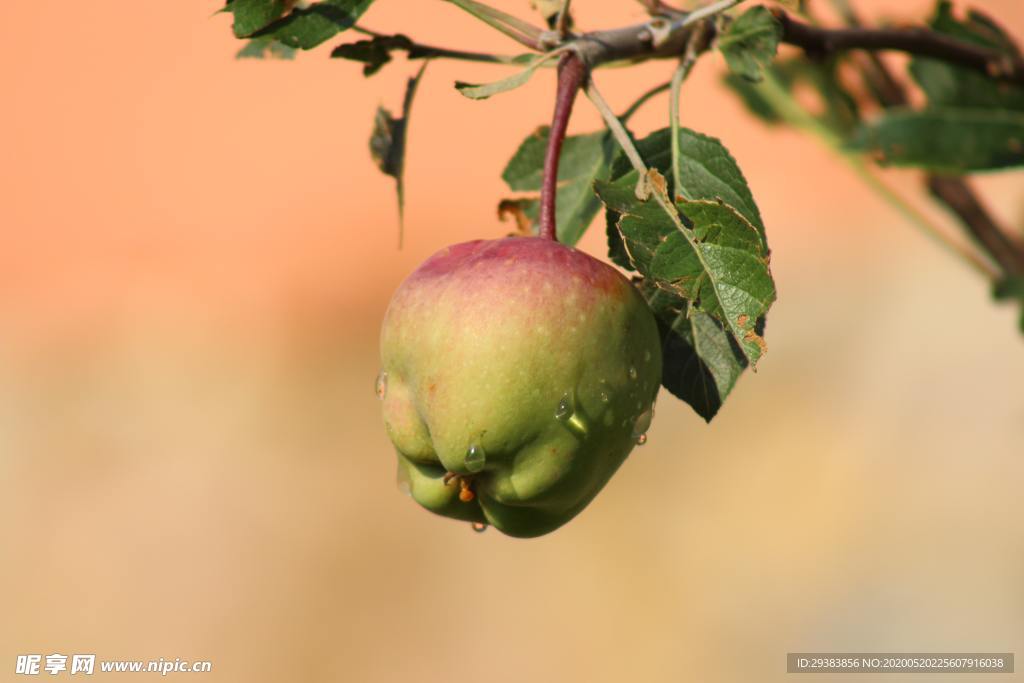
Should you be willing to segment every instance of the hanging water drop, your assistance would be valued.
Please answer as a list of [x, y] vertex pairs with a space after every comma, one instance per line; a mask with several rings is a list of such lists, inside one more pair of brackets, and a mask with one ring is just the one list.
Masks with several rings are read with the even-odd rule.
[[478, 522], [473, 522], [471, 526], [474, 532], [478, 533], [482, 533], [486, 531], [488, 527], [488, 525], [484, 523]]
[[555, 411], [555, 416], [557, 420], [565, 421], [572, 417], [575, 410], [573, 397], [571, 393], [563, 395], [558, 404]]
[[640, 413], [633, 424], [632, 435], [639, 446], [647, 441], [646, 433], [650, 427], [653, 419], [653, 405], [646, 410]]
[[383, 400], [386, 396], [388, 384], [388, 373], [385, 371], [381, 371], [376, 378], [375, 385], [375, 392], [379, 400]]
[[486, 454], [482, 446], [473, 443], [467, 450], [464, 461], [464, 466], [469, 472], [476, 473], [482, 471], [486, 463]]

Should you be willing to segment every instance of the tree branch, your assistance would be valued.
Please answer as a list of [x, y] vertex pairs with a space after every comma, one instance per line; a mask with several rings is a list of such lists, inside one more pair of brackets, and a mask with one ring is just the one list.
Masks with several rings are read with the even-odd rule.
[[[1006, 274], [1024, 273], [1024, 247], [994, 220], [966, 179], [961, 177], [930, 174], [926, 178], [926, 185], [932, 197], [959, 218], [968, 234]], [[887, 108], [907, 105], [909, 101], [904, 85], [900, 83], [876, 53], [870, 52], [868, 62], [863, 65], [864, 77], [868, 79], [880, 104]], [[851, 8], [847, 6], [845, 15], [853, 30], [866, 31], [861, 28], [860, 19]]]
[[539, 214], [539, 236], [546, 239], [557, 240], [556, 212], [557, 178], [561, 151], [576, 95], [586, 79], [586, 66], [574, 52], [568, 51], [559, 60], [556, 98], [552, 124], [549, 131], [547, 148], [544, 163]]
[[959, 217], [970, 233], [1007, 275], [1024, 273], [1024, 246], [1009, 236], [1007, 232], [996, 223], [965, 179], [957, 176], [947, 176], [931, 175], [927, 177], [927, 186], [930, 193]]
[[1024, 60], [1019, 56], [1006, 54], [952, 38], [941, 33], [926, 28], [872, 29], [858, 26], [838, 29], [827, 29], [809, 25], [793, 18], [783, 10], [772, 9], [783, 29], [782, 42], [800, 47], [810, 54], [824, 56], [839, 51], [855, 49], [900, 51], [919, 56], [938, 59], [978, 71], [994, 79], [1024, 85]]

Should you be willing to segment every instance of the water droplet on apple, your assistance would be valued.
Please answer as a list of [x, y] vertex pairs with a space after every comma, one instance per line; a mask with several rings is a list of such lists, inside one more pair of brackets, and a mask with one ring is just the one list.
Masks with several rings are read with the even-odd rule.
[[632, 435], [637, 441], [638, 445], [642, 445], [641, 438], [646, 442], [646, 434], [652, 422], [654, 413], [653, 405], [646, 410], [640, 413], [633, 424]]
[[650, 352], [645, 350], [644, 355], [644, 361], [646, 362], [650, 362], [652, 357], [652, 355]]
[[602, 403], [606, 403], [607, 404], [610, 400], [608, 395], [606, 392], [602, 391], [601, 393], [600, 391], [600, 399]]
[[570, 391], [561, 398], [555, 412], [555, 416], [559, 421], [564, 422], [567, 428], [576, 435], [581, 438], [585, 438], [587, 434], [587, 426], [584, 421], [583, 416], [577, 413], [574, 393]]
[[647, 443], [648, 438], [646, 433], [636, 435], [635, 442], [637, 446], [641, 446]]
[[488, 527], [488, 525], [484, 523], [478, 522], [473, 522], [471, 526], [474, 532], [478, 533], [482, 533], [486, 531]]
[[574, 398], [571, 392], [563, 395], [558, 404], [555, 411], [555, 416], [557, 420], [565, 421], [572, 417], [575, 411]]
[[479, 472], [484, 468], [486, 461], [486, 454], [482, 446], [473, 443], [467, 450], [464, 461], [464, 465], [467, 470], [473, 473]]
[[388, 382], [388, 373], [385, 371], [381, 371], [378, 375], [375, 382], [375, 391], [378, 399], [382, 400], [386, 397]]
[[630, 380], [636, 380], [638, 376], [637, 370], [634, 366], [630, 366], [628, 373]]

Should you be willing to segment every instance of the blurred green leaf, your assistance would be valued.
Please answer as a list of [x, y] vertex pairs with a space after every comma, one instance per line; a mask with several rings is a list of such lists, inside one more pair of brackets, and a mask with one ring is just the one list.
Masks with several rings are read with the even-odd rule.
[[996, 284], [993, 291], [993, 296], [996, 300], [1003, 301], [1016, 301], [1022, 306], [1020, 321], [1020, 330], [1024, 334], [1024, 277], [1016, 276], [1012, 276], [1001, 281]]
[[[997, 81], [972, 69], [956, 66], [946, 61], [915, 57], [909, 67], [913, 77], [925, 93], [931, 107], [949, 106], [1024, 110], [1024, 87]], [[931, 28], [950, 37], [1011, 55], [1020, 54], [1012, 38], [1008, 35], [993, 21], [977, 11], [969, 11], [963, 21], [957, 19], [953, 12], [952, 4], [946, 0], [939, 1], [930, 24]]]
[[[769, 68], [776, 81], [792, 93], [799, 86], [808, 86], [821, 101], [821, 106], [816, 108], [815, 118], [834, 132], [845, 137], [860, 124], [860, 112], [856, 101], [841, 82], [838, 74], [839, 58], [819, 62], [801, 58], [791, 58], [774, 62]], [[762, 85], [750, 82], [730, 73], [725, 76], [725, 84], [740, 96], [746, 106], [754, 115], [771, 124], [782, 122], [783, 118], [763, 94]]]
[[323, 0], [300, 9], [296, 9], [253, 34], [258, 37], [271, 37], [288, 46], [305, 50], [313, 48], [337, 34], [354, 26], [359, 17], [367, 10], [374, 0]]
[[[784, 119], [777, 111], [771, 102], [762, 94], [762, 90], [759, 84], [753, 83], [729, 71], [723, 78], [724, 84], [737, 95], [739, 96], [750, 113], [768, 124], [777, 124], [782, 123]], [[780, 83], [784, 81], [779, 79]]]
[[362, 40], [337, 46], [331, 52], [331, 58], [341, 58], [360, 62], [364, 64], [363, 70], [364, 76], [371, 76], [392, 60], [391, 53], [396, 50], [409, 51], [413, 46], [412, 41], [404, 35], [396, 34], [397, 35], [376, 36], [368, 40]]
[[778, 45], [782, 35], [782, 26], [766, 7], [758, 6], [747, 11], [730, 24], [718, 41], [718, 46], [733, 73], [752, 82], [762, 81], [764, 75], [763, 70], [770, 65], [776, 54]]
[[285, 0], [233, 0], [225, 5], [225, 10], [233, 14], [234, 20], [232, 28], [235, 36], [239, 38], [246, 37], [265, 27], [280, 17], [286, 10]]
[[[559, 165], [556, 201], [557, 238], [563, 244], [574, 245], [589, 227], [602, 206], [593, 189], [594, 180], [608, 179], [612, 161], [618, 150], [609, 132], [603, 131], [584, 135], [568, 136], [564, 141]], [[512, 191], [540, 191], [542, 183], [544, 158], [548, 141], [549, 127], [542, 127], [524, 140], [504, 170], [502, 177]]]
[[295, 49], [282, 44], [271, 38], [262, 37], [249, 40], [235, 55], [237, 59], [253, 58], [258, 59], [275, 59], [292, 60], [295, 56]]
[[865, 125], [851, 141], [851, 147], [870, 153], [882, 164], [919, 167], [938, 172], [956, 174], [974, 171], [993, 170], [1024, 165], [1024, 112], [989, 109], [964, 109], [944, 108], [923, 111], [891, 110], [875, 121]]

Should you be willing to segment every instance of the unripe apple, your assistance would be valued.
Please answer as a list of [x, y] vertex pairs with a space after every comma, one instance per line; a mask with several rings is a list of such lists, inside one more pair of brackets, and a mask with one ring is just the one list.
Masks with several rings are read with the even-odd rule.
[[511, 536], [532, 537], [550, 532], [577, 515], [607, 482], [637, 443], [643, 443], [661, 378], [662, 358], [657, 326], [648, 305], [630, 282], [614, 268], [574, 249], [543, 238], [525, 237], [461, 243], [437, 252], [408, 277], [393, 296], [384, 319], [381, 338], [382, 367], [377, 386], [387, 431], [398, 453], [399, 478], [420, 505], [438, 514], [492, 526]]

